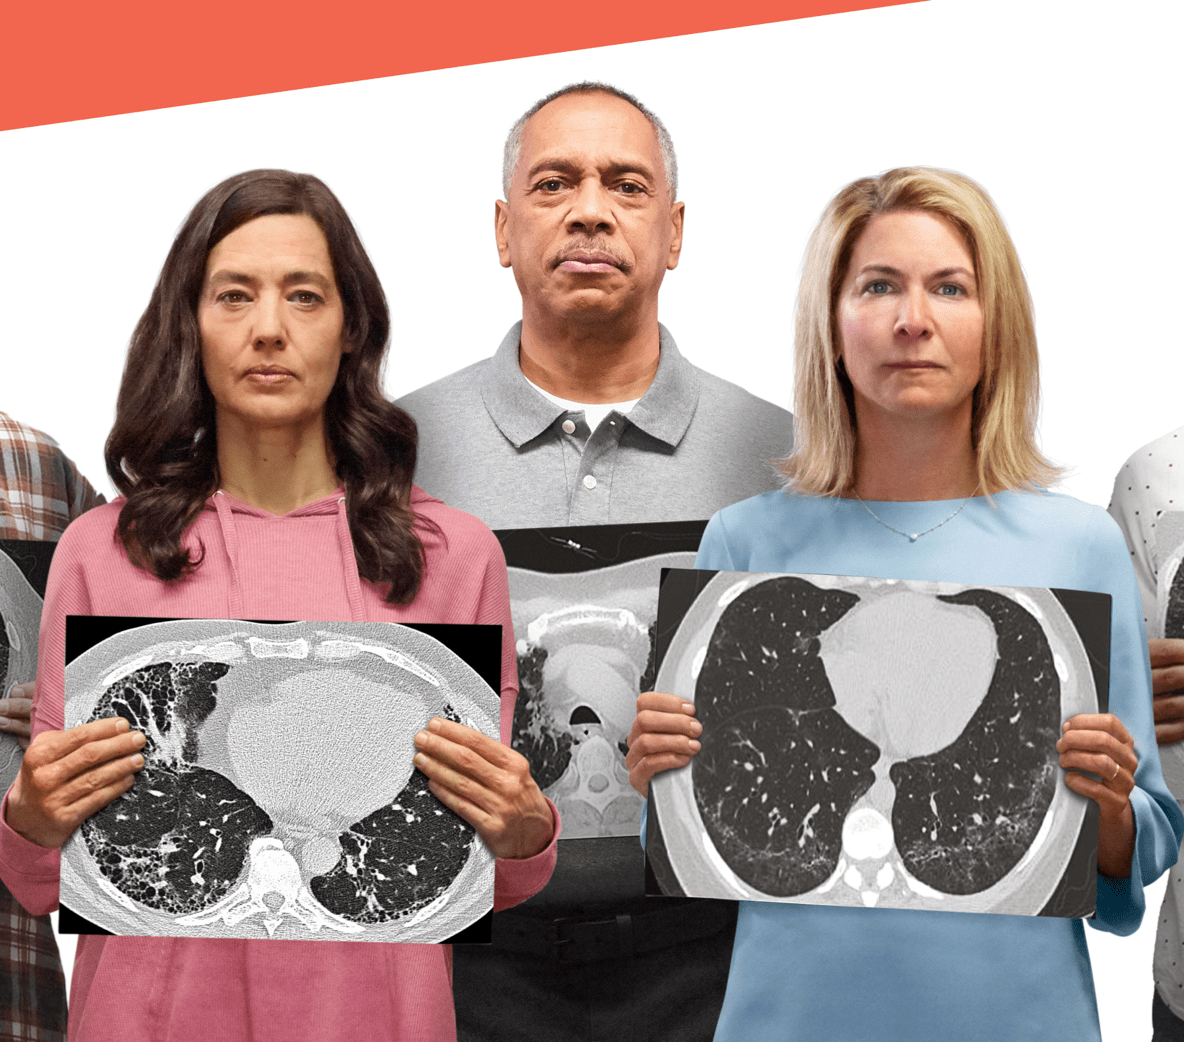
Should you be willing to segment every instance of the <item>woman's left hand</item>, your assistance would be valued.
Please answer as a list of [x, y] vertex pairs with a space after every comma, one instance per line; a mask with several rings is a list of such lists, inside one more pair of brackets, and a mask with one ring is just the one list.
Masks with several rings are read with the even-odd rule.
[[443, 803], [473, 826], [497, 859], [525, 859], [541, 853], [551, 841], [554, 829], [552, 810], [531, 776], [528, 761], [520, 754], [476, 730], [443, 718], [432, 718], [427, 729], [416, 734], [414, 765], [429, 778], [429, 789]]
[[[1062, 736], [1057, 744], [1061, 766], [1068, 771], [1065, 777], [1066, 784], [1075, 791], [1096, 801], [1100, 809], [1098, 855], [1098, 870], [1109, 876], [1121, 879], [1129, 876], [1135, 841], [1135, 823], [1129, 796], [1135, 785], [1134, 774], [1138, 764], [1132, 737], [1117, 716], [1106, 714], [1078, 714], [1064, 723]], [[1080, 771], [1090, 771], [1096, 778], [1088, 776]]]

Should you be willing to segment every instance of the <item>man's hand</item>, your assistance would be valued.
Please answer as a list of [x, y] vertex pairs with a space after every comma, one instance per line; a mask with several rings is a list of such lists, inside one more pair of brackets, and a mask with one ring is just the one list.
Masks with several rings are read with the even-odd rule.
[[20, 771], [8, 797], [6, 820], [10, 827], [25, 838], [44, 847], [57, 848], [63, 845], [80, 823], [127, 791], [144, 761], [139, 751], [146, 739], [140, 731], [130, 731], [128, 721], [113, 716], [65, 730], [42, 732], [33, 740], [25, 754]]
[[637, 713], [627, 741], [629, 748], [626, 760], [631, 785], [644, 797], [648, 797], [648, 787], [653, 775], [661, 771], [685, 766], [702, 747], [698, 739], [703, 727], [693, 716], [695, 709], [692, 703], [674, 695], [646, 691], [637, 699]]
[[0, 699], [0, 730], [15, 736], [22, 749], [27, 749], [30, 743], [32, 702], [35, 686], [32, 682], [12, 686], [7, 698]]
[[414, 763], [429, 779], [429, 789], [444, 804], [473, 826], [497, 859], [525, 859], [541, 853], [551, 841], [555, 829], [551, 809], [530, 774], [528, 761], [520, 754], [476, 730], [445, 719], [432, 718], [427, 729], [416, 734]]
[[1153, 703], [1156, 737], [1158, 744], [1170, 744], [1184, 739], [1184, 639], [1153, 639], [1148, 642], [1152, 673]]

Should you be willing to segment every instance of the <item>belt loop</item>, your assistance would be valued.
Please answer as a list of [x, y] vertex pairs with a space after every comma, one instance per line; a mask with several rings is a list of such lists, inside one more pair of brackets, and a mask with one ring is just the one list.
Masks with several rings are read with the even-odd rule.
[[630, 958], [634, 957], [633, 929], [631, 916], [626, 914], [616, 916], [619, 953], [621, 957]]

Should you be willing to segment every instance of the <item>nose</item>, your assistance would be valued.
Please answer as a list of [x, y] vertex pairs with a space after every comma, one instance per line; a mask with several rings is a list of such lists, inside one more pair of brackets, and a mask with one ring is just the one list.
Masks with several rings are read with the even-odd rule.
[[278, 293], [260, 293], [253, 309], [252, 339], [254, 347], [258, 349], [274, 347], [282, 348], [285, 343], [283, 312], [283, 301]]
[[582, 180], [573, 198], [568, 220], [568, 231], [582, 231], [589, 235], [598, 232], [611, 232], [615, 227], [615, 220], [610, 193], [597, 177], [589, 177]]
[[920, 286], [900, 295], [900, 308], [894, 330], [897, 335], [912, 338], [920, 338], [932, 335], [933, 329], [933, 317], [927, 292]]

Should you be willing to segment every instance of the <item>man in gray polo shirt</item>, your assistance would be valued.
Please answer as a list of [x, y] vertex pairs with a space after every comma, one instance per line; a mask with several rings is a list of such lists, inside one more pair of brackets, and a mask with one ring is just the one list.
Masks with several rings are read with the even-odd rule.
[[[514, 125], [505, 146], [504, 201], [497, 202], [496, 235], [501, 264], [512, 269], [523, 300], [523, 319], [508, 332], [494, 356], [407, 395], [399, 402], [420, 425], [417, 483], [450, 505], [471, 512], [494, 529], [704, 520], [723, 506], [779, 486], [768, 461], [788, 454], [792, 439], [792, 415], [686, 362], [657, 318], [658, 294], [665, 272], [678, 265], [685, 205], [677, 200], [675, 151], [661, 122], [634, 98], [604, 84], [576, 84], [541, 100]], [[735, 903], [644, 898], [643, 856], [635, 837], [562, 839], [553, 880], [535, 899], [495, 918], [493, 947], [454, 950], [454, 990], [460, 1040], [562, 1039], [710, 1040], [724, 993], [735, 921]]]

